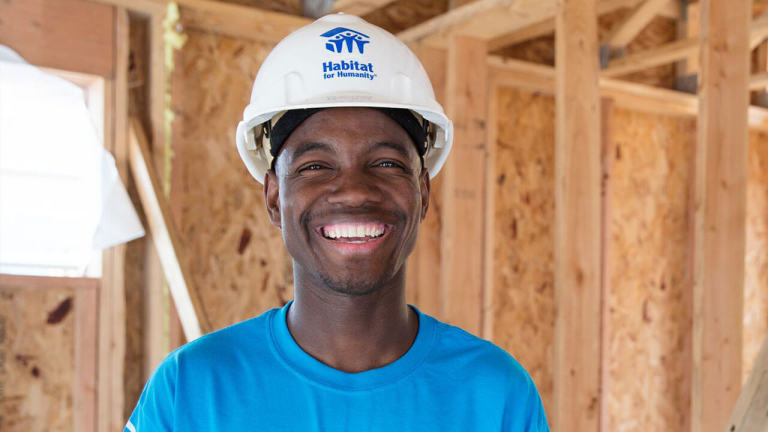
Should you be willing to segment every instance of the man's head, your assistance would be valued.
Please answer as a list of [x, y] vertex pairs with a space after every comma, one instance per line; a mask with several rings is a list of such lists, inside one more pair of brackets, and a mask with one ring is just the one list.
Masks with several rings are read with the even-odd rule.
[[239, 154], [252, 176], [263, 183], [265, 174], [271, 168], [273, 156], [270, 127], [279, 123], [279, 117], [285, 113], [309, 112], [313, 110], [337, 107], [369, 107], [401, 113], [415, 113], [416, 122], [426, 130], [426, 146], [423, 161], [431, 176], [436, 175], [450, 151], [452, 140], [452, 124], [435, 98], [429, 78], [414, 53], [393, 35], [353, 15], [336, 14], [326, 16], [293, 32], [279, 43], [265, 59], [254, 82], [250, 101], [237, 128], [236, 141]]
[[396, 120], [379, 110], [368, 108], [333, 108], [316, 112], [299, 124], [286, 139], [271, 170], [266, 174], [265, 183], [266, 204], [271, 221], [282, 230], [286, 247], [294, 259], [296, 278], [309, 278], [340, 293], [358, 295], [373, 292], [397, 278], [403, 278], [405, 260], [413, 249], [420, 222], [426, 215], [429, 195], [429, 174], [422, 166], [418, 150], [411, 136]]

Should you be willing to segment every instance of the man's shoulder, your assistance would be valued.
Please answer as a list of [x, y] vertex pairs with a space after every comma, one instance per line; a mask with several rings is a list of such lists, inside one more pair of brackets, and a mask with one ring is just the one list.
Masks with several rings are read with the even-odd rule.
[[469, 371], [475, 379], [494, 381], [511, 387], [529, 386], [532, 382], [530, 376], [521, 364], [509, 353], [490, 341], [483, 339], [455, 326], [437, 321], [438, 335], [435, 350], [432, 355], [433, 361], [458, 372], [462, 370]]
[[196, 363], [210, 360], [223, 361], [229, 356], [241, 355], [244, 351], [264, 349], [268, 336], [268, 323], [271, 316], [278, 309], [272, 309], [260, 315], [206, 334], [178, 348], [169, 355], [165, 360], [176, 363], [182, 361], [186, 363]]

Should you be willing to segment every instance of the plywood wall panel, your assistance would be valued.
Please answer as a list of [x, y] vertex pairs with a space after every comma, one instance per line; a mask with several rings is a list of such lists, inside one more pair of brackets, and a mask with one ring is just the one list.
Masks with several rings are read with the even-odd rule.
[[553, 410], [554, 310], [554, 275], [553, 260], [554, 246], [554, 97], [501, 87], [497, 96], [498, 129], [495, 168], [495, 221], [494, 270], [492, 300], [493, 341], [513, 355], [531, 374], [541, 394], [546, 412]]
[[608, 310], [607, 365], [607, 402], [609, 430], [641, 431], [650, 430], [687, 430], [690, 401], [691, 300], [689, 275], [690, 219], [688, 209], [692, 154], [695, 143], [695, 124], [693, 120], [645, 114], [616, 109], [614, 113], [613, 144], [615, 150], [611, 183], [610, 253], [608, 260], [610, 279], [606, 298]]
[[292, 298], [292, 285], [290, 263], [284, 250], [279, 230], [270, 224], [265, 211], [262, 186], [249, 176], [236, 151], [234, 140], [236, 126], [249, 99], [253, 78], [271, 46], [261, 43], [189, 30], [187, 43], [177, 54], [176, 68], [173, 77], [174, 144], [173, 180], [171, 188], [174, 215], [192, 272], [192, 283], [198, 286], [207, 312], [217, 329], [259, 314]]
[[72, 431], [73, 425], [74, 343], [74, 323], [75, 289], [64, 286], [59, 288], [27, 289], [12, 285], [0, 284], [0, 430], [10, 432]]
[[745, 285], [744, 300], [743, 363], [742, 371], [743, 381], [747, 378], [763, 341], [768, 335], [768, 135], [752, 131], [749, 138], [747, 200]]

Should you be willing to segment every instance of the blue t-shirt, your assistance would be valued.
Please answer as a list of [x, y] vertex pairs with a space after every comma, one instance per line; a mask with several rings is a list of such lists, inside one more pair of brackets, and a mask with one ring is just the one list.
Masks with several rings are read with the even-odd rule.
[[493, 344], [417, 311], [419, 320], [419, 329], [413, 345], [401, 358], [386, 366], [358, 373], [348, 373], [329, 367], [303, 351], [293, 339], [285, 323], [290, 303], [281, 309], [273, 309], [257, 317], [204, 336], [172, 352], [160, 365], [148, 381], [124, 431], [132, 432], [179, 431], [360, 431], [504, 431], [549, 432], [539, 395], [529, 375], [511, 356]]

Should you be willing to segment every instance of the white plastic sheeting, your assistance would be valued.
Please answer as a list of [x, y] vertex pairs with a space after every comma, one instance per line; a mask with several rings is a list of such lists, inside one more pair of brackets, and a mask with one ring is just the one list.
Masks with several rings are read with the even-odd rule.
[[144, 230], [118, 174], [113, 157], [104, 148], [89, 115], [82, 89], [66, 80], [44, 72], [26, 62], [10, 48], [0, 45], [0, 272], [48, 275], [82, 276], [96, 251], [143, 236]]

